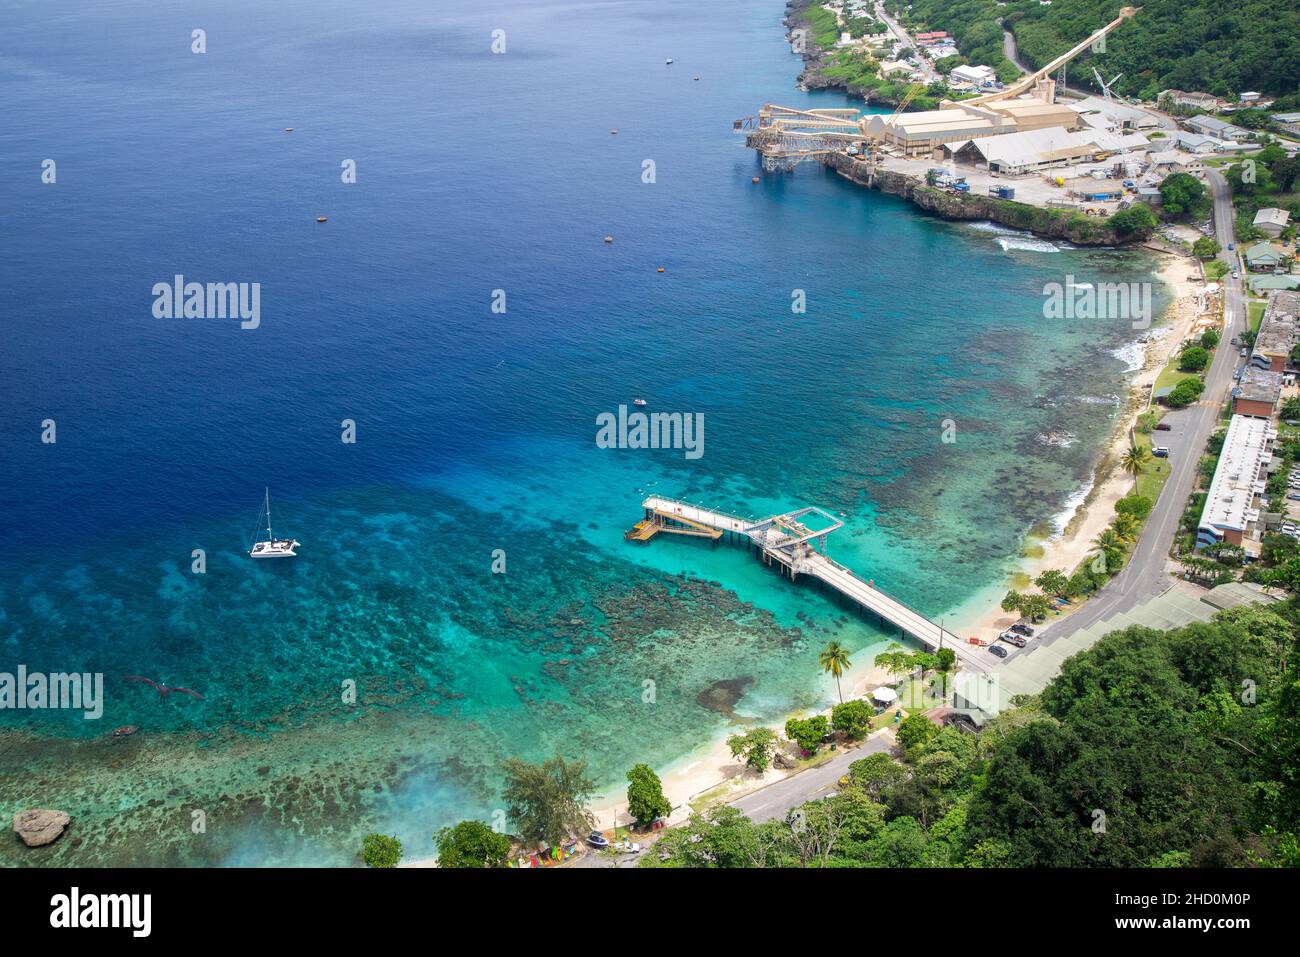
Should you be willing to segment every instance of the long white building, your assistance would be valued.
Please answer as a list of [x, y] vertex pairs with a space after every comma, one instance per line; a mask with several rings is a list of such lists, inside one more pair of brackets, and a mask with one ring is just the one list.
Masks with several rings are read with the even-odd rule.
[[1242, 546], [1246, 538], [1251, 537], [1260, 516], [1257, 500], [1266, 493], [1266, 468], [1272, 460], [1271, 447], [1278, 434], [1267, 419], [1237, 414], [1232, 417], [1199, 524], [1197, 535], [1198, 547], [1224, 542]]

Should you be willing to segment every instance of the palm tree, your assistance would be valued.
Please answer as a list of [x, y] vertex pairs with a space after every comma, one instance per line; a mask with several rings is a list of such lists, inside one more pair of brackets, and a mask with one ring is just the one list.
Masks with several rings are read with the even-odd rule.
[[1151, 458], [1151, 453], [1146, 447], [1133, 444], [1123, 455], [1121, 462], [1123, 469], [1134, 476], [1134, 491], [1137, 492], [1137, 479], [1144, 466]]
[[837, 684], [837, 689], [841, 705], [843, 702], [842, 689], [840, 685], [840, 679], [845, 669], [850, 666], [849, 653], [839, 642], [831, 640], [819, 654], [819, 664], [824, 673], [830, 673], [835, 677]]
[[1107, 571], [1117, 565], [1123, 554], [1126, 543], [1119, 533], [1112, 527], [1107, 527], [1095, 538], [1093, 543], [1097, 549], [1098, 554], [1104, 559]]

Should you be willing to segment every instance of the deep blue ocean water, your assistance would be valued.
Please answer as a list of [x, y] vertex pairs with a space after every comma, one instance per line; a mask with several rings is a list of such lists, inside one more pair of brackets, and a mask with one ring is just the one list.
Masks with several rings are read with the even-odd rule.
[[[1139, 253], [1068, 249], [991, 227], [947, 224], [811, 166], [751, 184], [760, 168], [730, 124], [768, 101], [836, 107], [844, 98], [794, 90], [799, 63], [782, 40], [781, 2], [246, 3], [0, 3], [0, 245], [0, 670], [102, 670], [107, 676], [106, 714], [96, 723], [66, 713], [0, 712], [0, 812], [38, 804], [71, 810], [78, 830], [47, 852], [45, 863], [351, 862], [361, 833], [396, 831], [419, 856], [433, 827], [495, 811], [500, 759], [560, 752], [587, 759], [604, 787], [638, 760], [664, 767], [735, 723], [827, 704], [834, 688], [815, 668], [816, 651], [832, 636], [869, 655], [889, 638], [812, 590], [783, 583], [741, 550], [668, 540], [637, 548], [621, 540], [649, 490], [755, 515], [812, 503], [846, 516], [830, 552], [935, 617], [1000, 583], [1030, 528], [1057, 513], [1086, 478], [1124, 387], [1129, 324], [1044, 319], [1043, 283], [1151, 278], [1152, 263]], [[595, 447], [595, 418], [640, 395], [656, 409], [705, 415], [705, 454]], [[152, 287], [179, 274], [193, 281], [261, 283], [261, 326], [244, 331], [233, 320], [155, 319]], [[298, 559], [272, 567], [243, 556], [267, 484], [279, 532], [304, 542]], [[205, 700], [158, 696], [119, 676], [136, 673], [203, 691]], [[730, 716], [697, 700], [714, 682], [746, 688]], [[196, 807], [212, 822], [201, 839], [188, 826]], [[190, 573], [193, 548], [206, 549], [207, 574]], [[356, 421], [356, 444], [340, 442], [342, 419]], [[191, 53], [192, 30], [206, 30], [207, 53]], [[794, 289], [806, 291], [807, 313], [790, 312]], [[44, 159], [56, 160], [57, 183], [41, 182]], [[340, 699], [345, 680], [361, 688], [356, 705]], [[106, 733], [127, 723], [141, 731], [115, 742]], [[491, 53], [493, 30], [505, 30], [506, 53]], [[355, 160], [356, 184], [340, 181], [343, 161]], [[495, 549], [505, 550], [507, 573], [492, 574]], [[41, 442], [45, 419], [56, 421], [57, 442]]]

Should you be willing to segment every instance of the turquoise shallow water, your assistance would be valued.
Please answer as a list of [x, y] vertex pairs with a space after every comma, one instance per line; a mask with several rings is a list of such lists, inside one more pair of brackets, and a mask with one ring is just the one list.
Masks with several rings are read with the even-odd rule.
[[[889, 638], [812, 589], [783, 582], [739, 549], [672, 540], [632, 547], [621, 538], [650, 490], [754, 515], [814, 503], [846, 517], [831, 554], [928, 613], [940, 617], [1003, 577], [1029, 528], [1057, 513], [1087, 475], [1124, 387], [1129, 324], [1044, 319], [1046, 282], [1151, 279], [1151, 262], [1139, 253], [1068, 249], [986, 226], [946, 224], [813, 168], [751, 184], [758, 167], [729, 124], [765, 101], [842, 103], [791, 89], [799, 65], [781, 42], [780, 3], [497, 4], [477, 10], [412, 4], [284, 6], [268, 12], [229, 4], [162, 16], [128, 2], [83, 9], [77, 17], [21, 7], [22, 30], [0, 39], [0, 92], [15, 109], [0, 141], [3, 239], [23, 236], [0, 280], [12, 348], [1, 354], [0, 670], [103, 670], [108, 702], [99, 723], [61, 712], [0, 712], [0, 807], [61, 806], [77, 819], [67, 839], [36, 856], [0, 843], [4, 863], [350, 863], [364, 832], [395, 832], [419, 855], [437, 826], [496, 810], [500, 759], [562, 752], [587, 759], [604, 787], [637, 760], [663, 767], [729, 727], [829, 703], [834, 688], [815, 668], [816, 651], [833, 636], [867, 658]], [[264, 322], [256, 332], [152, 320], [149, 287], [175, 274], [264, 282]], [[704, 455], [595, 447], [596, 416], [634, 398], [706, 417]], [[263, 484], [272, 485], [278, 530], [304, 541], [298, 560], [269, 567], [242, 556]], [[209, 26], [210, 54], [199, 66], [166, 42], [197, 15]], [[15, 156], [59, 155], [60, 183], [46, 191]], [[121, 676], [135, 673], [202, 691], [205, 700], [159, 696]], [[704, 694], [721, 682], [743, 690], [731, 713]], [[59, 444], [42, 447], [34, 422], [58, 418]], [[336, 181], [342, 156], [358, 158], [356, 187]], [[484, 38], [502, 25], [510, 52], [493, 58]], [[358, 421], [357, 445], [338, 442], [341, 418]], [[194, 547], [207, 548], [207, 575], [189, 573]], [[489, 312], [494, 288], [508, 290], [507, 314]], [[791, 290], [807, 291], [808, 313], [790, 313]], [[114, 51], [66, 39], [108, 34]], [[640, 183], [643, 159], [656, 160], [657, 183]], [[493, 550], [505, 550], [507, 573], [492, 574]], [[127, 723], [141, 730], [116, 741], [107, 732]]]

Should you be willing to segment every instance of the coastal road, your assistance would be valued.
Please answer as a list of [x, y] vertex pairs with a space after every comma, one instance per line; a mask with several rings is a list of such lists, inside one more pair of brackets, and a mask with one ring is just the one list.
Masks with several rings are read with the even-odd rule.
[[838, 791], [838, 780], [847, 773], [849, 764], [875, 753], [888, 752], [895, 744], [892, 729], [871, 738], [861, 747], [843, 752], [823, 765], [799, 772], [729, 803], [758, 824], [774, 818], [784, 819], [790, 810], [808, 801], [826, 797]]
[[1223, 250], [1219, 257], [1228, 263], [1230, 271], [1224, 279], [1225, 317], [1223, 336], [1206, 376], [1206, 388], [1201, 401], [1182, 410], [1171, 411], [1164, 419], [1172, 425], [1172, 432], [1154, 434], [1169, 437], [1171, 473], [1148, 520], [1128, 565], [1074, 614], [1044, 630], [1043, 635], [1049, 642], [1116, 614], [1121, 613], [1169, 588], [1170, 582], [1165, 572], [1166, 559], [1180, 518], [1195, 485], [1198, 461], [1218, 420], [1219, 410], [1227, 399], [1238, 354], [1229, 341], [1246, 329], [1246, 302], [1241, 279], [1232, 277], [1231, 270], [1237, 269], [1237, 255], [1226, 251], [1233, 239], [1234, 217], [1230, 188], [1219, 172], [1207, 171], [1207, 183], [1213, 202], [1215, 236]]

